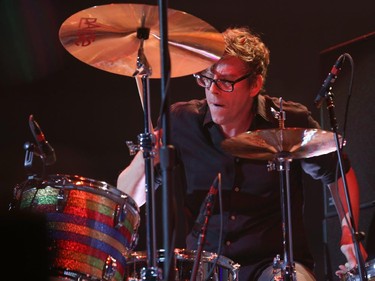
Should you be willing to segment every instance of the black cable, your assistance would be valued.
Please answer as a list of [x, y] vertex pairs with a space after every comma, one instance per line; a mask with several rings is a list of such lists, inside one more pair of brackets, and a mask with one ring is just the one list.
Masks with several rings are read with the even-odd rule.
[[[345, 139], [347, 122], [349, 109], [351, 94], [352, 96], [352, 89], [354, 77], [354, 63], [352, 58], [349, 53], [344, 53], [344, 61], [346, 57], [347, 59], [348, 57], [351, 67], [351, 72], [349, 85], [348, 92], [348, 96], [346, 101], [346, 105], [344, 115], [344, 123], [343, 127], [342, 136], [340, 147], [340, 152], [341, 154], [344, 150]], [[352, 228], [351, 224], [350, 224], [346, 215], [345, 212], [343, 204], [339, 197], [338, 196], [339, 201], [338, 199], [339, 206], [336, 207], [340, 207], [341, 211], [344, 215], [345, 220], [347, 224], [350, 228]], [[338, 192], [338, 186], [337, 184], [339, 176], [339, 163], [337, 163], [336, 166], [336, 178], [335, 183], [336, 195]], [[340, 175], [343, 176], [345, 175]]]

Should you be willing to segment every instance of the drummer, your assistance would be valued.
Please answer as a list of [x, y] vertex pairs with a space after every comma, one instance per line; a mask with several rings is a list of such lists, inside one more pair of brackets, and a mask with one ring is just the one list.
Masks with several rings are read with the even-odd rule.
[[[279, 127], [279, 121], [271, 112], [280, 110], [280, 98], [268, 96], [264, 88], [270, 57], [269, 50], [257, 35], [253, 33], [246, 27], [229, 28], [223, 33], [226, 47], [224, 56], [211, 67], [195, 75], [197, 84], [205, 90], [206, 99], [175, 103], [171, 106], [170, 113], [171, 126], [170, 133], [171, 143], [176, 151], [176, 166], [174, 170], [179, 172], [181, 184], [176, 186], [184, 191], [184, 211], [191, 230], [197, 217], [202, 203], [213, 181], [220, 172], [221, 178], [223, 217], [223, 240], [218, 242], [220, 230], [220, 215], [217, 201], [213, 213], [209, 220], [204, 246], [204, 250], [214, 252], [221, 248], [220, 254], [240, 264], [239, 281], [253, 280], [270, 281], [274, 276], [272, 262], [278, 254], [283, 260], [282, 210], [281, 205], [279, 171], [267, 171], [267, 161], [263, 160], [234, 157], [222, 149], [221, 144], [225, 139], [237, 136], [247, 131], [261, 130]], [[348, 211], [343, 190], [341, 176], [336, 186], [336, 173], [337, 153], [332, 153], [301, 159], [292, 159], [290, 170], [290, 181], [293, 235], [293, 257], [296, 264], [297, 280], [315, 280], [314, 271], [314, 261], [310, 252], [303, 223], [303, 189], [302, 172], [308, 173], [313, 179], [319, 180], [332, 191], [333, 199], [343, 201], [344, 209], [339, 211], [342, 232], [341, 249], [347, 260], [349, 269], [356, 266], [354, 246], [345, 215]], [[140, 205], [145, 204], [144, 161], [142, 153], [138, 153], [130, 164], [118, 177], [118, 188], [131, 196]], [[306, 107], [296, 102], [284, 101], [283, 106], [286, 116], [285, 127], [319, 128], [318, 122], [314, 120]], [[352, 207], [356, 223], [359, 215], [359, 193], [356, 177], [347, 157], [343, 157], [347, 181], [350, 192]], [[186, 249], [197, 249], [198, 236], [196, 231], [191, 231], [186, 235]], [[155, 157], [155, 181], [160, 182], [160, 168], [158, 156]], [[362, 255], [366, 259], [366, 253], [361, 244]], [[340, 268], [336, 274], [344, 273], [345, 268]], [[161, 137], [160, 131], [156, 131], [157, 138]]]

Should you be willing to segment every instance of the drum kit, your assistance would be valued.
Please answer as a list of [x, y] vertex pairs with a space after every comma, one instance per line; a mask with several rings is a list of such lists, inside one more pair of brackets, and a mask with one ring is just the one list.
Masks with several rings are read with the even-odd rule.
[[[144, 252], [134, 251], [138, 240], [138, 228], [140, 224], [139, 208], [132, 198], [108, 183], [75, 175], [57, 174], [39, 177], [30, 177], [23, 183], [15, 186], [13, 209], [38, 212], [46, 215], [51, 241], [50, 250], [53, 258], [51, 266], [51, 280], [89, 280], [132, 281], [146, 280], [150, 277], [142, 275], [142, 269], [149, 267], [157, 268], [165, 263], [168, 256], [166, 250], [155, 250], [153, 244]], [[163, 40], [162, 27], [160, 23], [168, 22], [168, 36], [166, 43], [169, 49], [171, 66], [170, 77], [178, 77], [192, 74], [207, 68], [220, 58], [224, 51], [224, 41], [221, 34], [215, 28], [198, 18], [179, 10], [167, 9], [166, 20], [162, 20], [157, 6], [138, 4], [112, 4], [92, 7], [78, 12], [70, 17], [61, 25], [59, 33], [60, 41], [67, 51], [79, 60], [96, 68], [119, 75], [135, 77], [145, 114], [145, 132], [139, 136], [140, 144], [131, 148], [143, 151], [146, 166], [146, 188], [153, 190], [153, 174], [147, 174], [152, 169], [154, 150], [152, 129], [150, 122], [148, 83], [148, 78], [164, 78], [163, 59], [160, 51]], [[283, 128], [283, 113], [280, 109], [278, 116], [281, 126], [277, 129], [248, 132], [223, 142], [223, 148], [233, 155], [245, 158], [267, 160], [277, 164], [277, 169], [286, 179], [286, 184], [281, 187], [285, 195], [283, 208], [285, 247], [283, 269], [286, 273], [283, 280], [293, 280], [293, 254], [292, 250], [288, 175], [289, 164], [293, 159], [306, 158], [328, 153], [336, 150], [332, 133], [317, 129]], [[202, 251], [199, 272], [196, 280], [238, 281], [239, 265], [227, 258], [213, 253]], [[190, 280], [192, 267], [198, 253], [182, 249], [173, 249], [174, 280]], [[151, 197], [147, 198], [147, 217], [148, 241], [154, 243], [154, 232], [153, 193], [148, 191]], [[31, 151], [45, 160], [46, 155], [40, 147]], [[161, 278], [157, 271], [150, 279], [157, 280]], [[39, 131], [37, 143], [43, 134]], [[27, 156], [29, 161], [32, 154]], [[30, 146], [26, 150], [30, 152]]]

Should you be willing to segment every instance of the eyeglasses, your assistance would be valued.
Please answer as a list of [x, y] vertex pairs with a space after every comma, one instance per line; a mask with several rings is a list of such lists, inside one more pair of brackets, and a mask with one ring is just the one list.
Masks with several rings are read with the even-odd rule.
[[252, 74], [253, 73], [248, 73], [243, 76], [233, 81], [231, 81], [223, 79], [213, 79], [208, 77], [201, 74], [193, 74], [193, 75], [196, 79], [198, 85], [207, 89], [211, 87], [212, 83], [215, 83], [217, 87], [221, 90], [225, 92], [233, 92], [235, 84], [251, 76]]

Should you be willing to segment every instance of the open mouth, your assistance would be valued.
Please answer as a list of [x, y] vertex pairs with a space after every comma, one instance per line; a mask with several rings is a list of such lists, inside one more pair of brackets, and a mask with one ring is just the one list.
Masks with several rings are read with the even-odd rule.
[[212, 106], [217, 107], [224, 107], [224, 105], [223, 104], [215, 103], [211, 103]]

